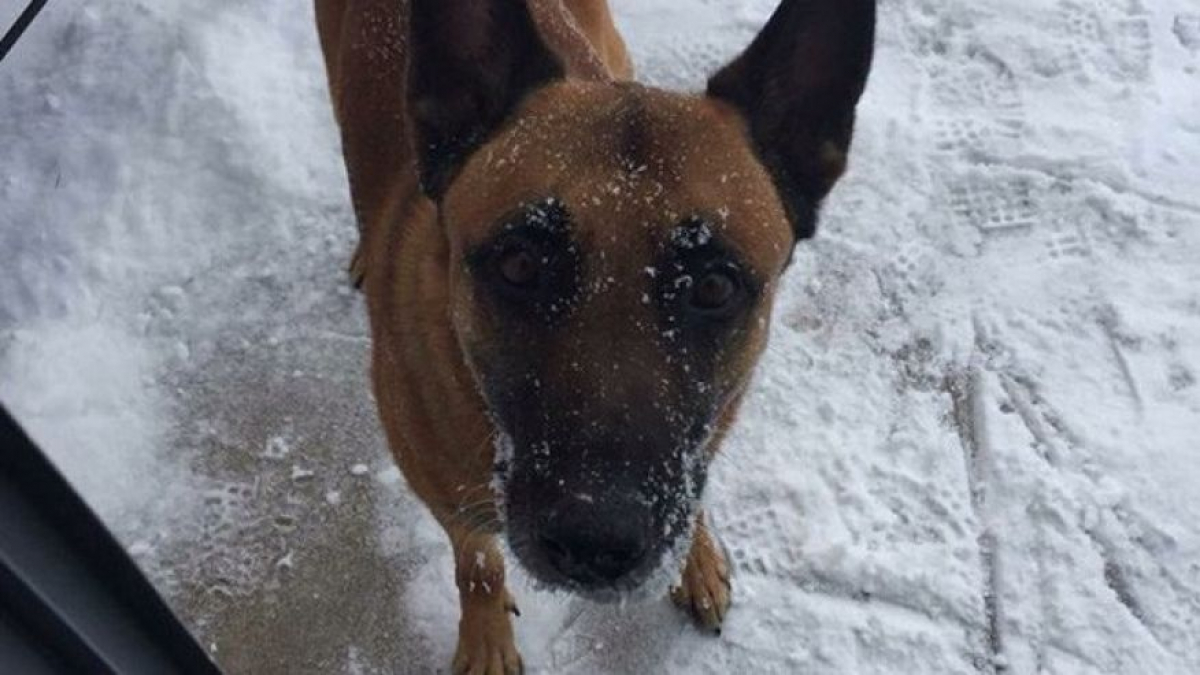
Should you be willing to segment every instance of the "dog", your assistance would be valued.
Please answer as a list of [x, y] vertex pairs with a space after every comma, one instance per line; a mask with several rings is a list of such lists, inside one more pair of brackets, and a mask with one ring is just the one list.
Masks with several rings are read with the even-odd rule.
[[855, 117], [874, 53], [875, 0], [784, 0], [746, 50], [712, 76], [703, 95], [672, 93], [634, 83], [631, 62], [604, 0], [315, 0], [318, 29], [361, 238], [350, 269], [365, 295], [371, 330], [373, 390], [387, 439], [406, 480], [450, 537], [461, 609], [454, 673], [520, 673], [510, 618], [518, 609], [506, 586], [501, 539], [532, 579], [603, 602], [637, 593], [667, 574], [676, 580], [670, 596], [703, 627], [717, 632], [730, 604], [729, 564], [705, 523], [700, 501], [710, 461], [731, 424], [765, 343], [774, 294], [797, 241], [814, 236], [821, 202], [845, 170]]

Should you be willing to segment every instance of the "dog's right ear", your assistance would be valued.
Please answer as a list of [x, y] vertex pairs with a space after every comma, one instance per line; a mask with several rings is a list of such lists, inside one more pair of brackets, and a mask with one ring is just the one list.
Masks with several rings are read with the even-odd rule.
[[411, 0], [407, 98], [422, 189], [432, 199], [438, 201], [463, 163], [509, 115], [526, 93], [564, 74], [562, 64], [541, 39], [525, 0]]

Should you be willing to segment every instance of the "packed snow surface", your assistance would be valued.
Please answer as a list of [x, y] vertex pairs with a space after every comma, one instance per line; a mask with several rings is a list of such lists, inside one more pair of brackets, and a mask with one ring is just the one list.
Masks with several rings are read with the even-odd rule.
[[[862, 105], [851, 170], [827, 204], [819, 238], [801, 246], [778, 299], [769, 349], [737, 430], [716, 462], [706, 501], [735, 565], [735, 604], [720, 638], [700, 634], [665, 600], [611, 607], [535, 591], [515, 573], [518, 642], [534, 673], [1200, 673], [1200, 16], [1193, 0], [882, 0], [876, 68]], [[458, 613], [447, 542], [390, 464], [368, 392], [364, 308], [342, 272], [356, 237], [308, 1], [56, 0], [0, 69], [0, 396], [110, 523], [229, 673], [433, 672], [450, 663]], [[692, 90], [754, 35], [774, 0], [617, 0], [614, 7], [645, 82]]]

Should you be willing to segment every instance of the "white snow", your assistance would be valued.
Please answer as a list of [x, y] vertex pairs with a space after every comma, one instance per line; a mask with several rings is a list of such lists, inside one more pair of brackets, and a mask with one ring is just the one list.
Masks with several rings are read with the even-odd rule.
[[[1191, 0], [885, 0], [881, 5], [876, 69], [862, 107], [850, 172], [829, 201], [818, 239], [801, 247], [780, 291], [770, 346], [736, 432], [715, 465], [706, 501], [735, 566], [735, 604], [720, 639], [698, 634], [666, 601], [611, 607], [536, 591], [512, 570], [521, 651], [535, 672], [1200, 673], [1200, 116], [1200, 11]], [[54, 1], [0, 70], [0, 396], [109, 522], [230, 672], [414, 672], [446, 667], [453, 650], [458, 607], [446, 538], [391, 469], [368, 393], [364, 308], [344, 283], [354, 230], [308, 2]], [[614, 9], [645, 81], [691, 90], [753, 37], [775, 0], [614, 0]]]

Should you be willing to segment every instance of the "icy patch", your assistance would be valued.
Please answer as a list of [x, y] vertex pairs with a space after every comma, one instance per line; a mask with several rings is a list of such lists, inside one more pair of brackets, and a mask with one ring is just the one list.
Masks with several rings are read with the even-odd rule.
[[165, 403], [152, 378], [158, 357], [127, 332], [97, 322], [81, 325], [66, 321], [51, 321], [12, 332], [0, 352], [0, 397], [36, 441], [106, 520], [127, 525], [157, 506], [166, 486], [182, 487], [188, 480], [181, 467], [172, 462], [162, 444]]

